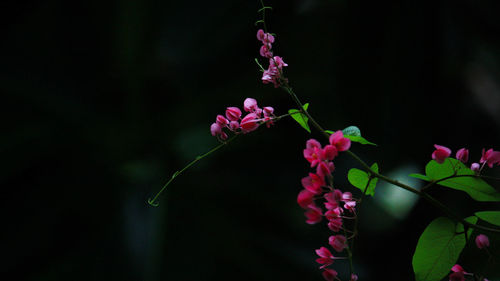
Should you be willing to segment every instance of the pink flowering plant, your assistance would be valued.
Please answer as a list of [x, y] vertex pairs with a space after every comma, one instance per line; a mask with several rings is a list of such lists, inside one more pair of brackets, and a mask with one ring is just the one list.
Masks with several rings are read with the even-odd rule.
[[[484, 175], [485, 169], [492, 169], [500, 165], [500, 152], [491, 148], [482, 150], [476, 162], [470, 160], [468, 148], [461, 148], [454, 152], [446, 146], [435, 144], [433, 151], [429, 151], [429, 161], [423, 174], [415, 173], [408, 175], [426, 182], [424, 188], [416, 188], [381, 174], [377, 163], [368, 164], [351, 150], [354, 145], [376, 145], [363, 137], [359, 128], [355, 126], [349, 126], [342, 130], [327, 130], [314, 119], [309, 110], [309, 104], [302, 102], [293, 90], [285, 74], [285, 69], [288, 65], [281, 56], [276, 55], [272, 45], [278, 40], [276, 34], [268, 32], [265, 19], [266, 10], [272, 9], [261, 2], [262, 7], [259, 11], [262, 17], [256, 24], [262, 24], [263, 29], [258, 29], [256, 36], [261, 45], [258, 51], [261, 59], [255, 59], [262, 73], [261, 82], [284, 90], [295, 103], [299, 109], [289, 109], [286, 114], [275, 115], [274, 106], [259, 107], [257, 100], [253, 98], [245, 98], [241, 107], [233, 105], [226, 107], [225, 113], [217, 115], [210, 127], [210, 133], [221, 143], [207, 153], [199, 156], [181, 170], [176, 172], [157, 194], [147, 202], [153, 206], [158, 206], [158, 197], [175, 178], [197, 162], [230, 142], [238, 136], [245, 135], [258, 129], [264, 125], [269, 128], [282, 118], [290, 117], [309, 133], [313, 127], [323, 136], [323, 141], [312, 138], [306, 140], [302, 155], [309, 167], [297, 184], [299, 188], [297, 198], [298, 206], [304, 210], [305, 222], [310, 225], [323, 224], [330, 233], [314, 250], [318, 267], [326, 281], [341, 280], [363, 280], [353, 266], [353, 252], [354, 242], [358, 233], [359, 207], [367, 196], [374, 196], [378, 181], [384, 181], [419, 196], [448, 216], [435, 218], [425, 229], [416, 243], [412, 264], [416, 280], [488, 280], [478, 271], [474, 273], [466, 271], [457, 263], [464, 248], [468, 245], [475, 245], [475, 250], [483, 253], [488, 263], [497, 258], [489, 249], [490, 241], [488, 235], [500, 235], [500, 210], [488, 210], [476, 212], [467, 217], [460, 217], [451, 209], [428, 193], [429, 189], [439, 186], [465, 192], [473, 200], [481, 202], [500, 202], [500, 192], [490, 185], [488, 181], [500, 179]], [[341, 187], [334, 181], [335, 159], [343, 154], [347, 155], [359, 163], [362, 169], [351, 168], [345, 176], [354, 189], [350, 192], [345, 187]], [[347, 276], [339, 276], [337, 260], [347, 260], [349, 268]], [[474, 155], [479, 155], [479, 151], [473, 151]], [[356, 195], [352, 194], [357, 189]]]

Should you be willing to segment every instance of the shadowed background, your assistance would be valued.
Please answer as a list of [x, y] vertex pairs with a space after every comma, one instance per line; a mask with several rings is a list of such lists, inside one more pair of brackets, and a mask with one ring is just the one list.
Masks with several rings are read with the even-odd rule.
[[[2, 94], [2, 123], [0, 180], [2, 187], [2, 272], [15, 274], [21, 280], [322, 280], [313, 250], [326, 245], [330, 234], [324, 223], [308, 226], [295, 198], [301, 189], [300, 181], [310, 170], [301, 152], [310, 137], [326, 142], [316, 131], [311, 136], [288, 118], [270, 129], [262, 128], [238, 139], [179, 176], [161, 197], [158, 209], [148, 206], [146, 200], [155, 194], [175, 171], [219, 143], [209, 134], [209, 125], [229, 106], [241, 106], [246, 97], [256, 98], [261, 106], [273, 106], [278, 115], [295, 106], [284, 91], [262, 84], [255, 61], [260, 46], [256, 38], [259, 1], [87, 1], [83, 3], [50, 0], [0, 3], [2, 42], [0, 46], [0, 90]], [[358, 1], [308, 0], [304, 1], [266, 1], [274, 8], [267, 21], [270, 31], [277, 34], [273, 50], [289, 64], [285, 72], [295, 90], [321, 124], [334, 131], [355, 124], [378, 148], [354, 144], [351, 149], [369, 163], [378, 162], [382, 172], [408, 182], [407, 173], [422, 172], [436, 143], [456, 150], [466, 145], [471, 151], [471, 160], [478, 161], [482, 147], [500, 149], [500, 31], [499, 1], [402, 1], [397, 4]], [[362, 280], [412, 280], [411, 258], [419, 236], [428, 223], [442, 213], [429, 204], [395, 188], [381, 185], [375, 197], [366, 199], [360, 209], [360, 235], [354, 248], [355, 268]], [[465, 217], [478, 210], [499, 208], [493, 204], [472, 202], [465, 193], [437, 188], [430, 192]], [[493, 266], [483, 266], [485, 255], [472, 246], [460, 261], [468, 272], [483, 272], [492, 280], [500, 278]], [[358, 165], [345, 154], [336, 159], [335, 179], [338, 187], [360, 195], [345, 181], [348, 168]], [[339, 261], [333, 266], [345, 277], [347, 263]], [[498, 252], [500, 240], [490, 236], [493, 252]]]

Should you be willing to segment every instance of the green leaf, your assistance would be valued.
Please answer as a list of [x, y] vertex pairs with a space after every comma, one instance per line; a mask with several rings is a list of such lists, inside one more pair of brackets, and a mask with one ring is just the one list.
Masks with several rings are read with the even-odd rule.
[[[366, 193], [364, 194], [369, 195], [373, 196], [374, 195], [374, 191], [378, 180], [378, 178], [372, 178], [368, 186], [368, 188], [367, 184], [370, 178], [367, 172], [354, 168], [353, 168], [349, 170], [348, 175], [348, 179], [351, 184], [359, 189], [363, 192], [365, 192], [365, 187], [366, 189]], [[374, 172], [378, 173], [378, 165], [379, 164], [375, 163], [370, 167]]]
[[[308, 118], [305, 114], [301, 113], [300, 112], [299, 110], [295, 109], [290, 109], [288, 112], [294, 120], [300, 124], [304, 129], [310, 133], [311, 133], [311, 131], [308, 124]], [[307, 103], [303, 105], [303, 108], [306, 112], [310, 103]]]
[[452, 158], [447, 158], [444, 163], [440, 164], [433, 160], [430, 161], [426, 166], [426, 176], [432, 181], [436, 181], [454, 175], [456, 170], [456, 175], [462, 177], [456, 177], [441, 181], [438, 182], [439, 185], [445, 186], [454, 189], [463, 191], [469, 194], [474, 199], [478, 201], [500, 201], [500, 192], [496, 191], [493, 187], [480, 178], [475, 176], [475, 173], [461, 162]]
[[343, 136], [349, 139], [353, 142], [356, 142], [365, 145], [367, 144], [377, 146], [377, 144], [371, 142], [360, 136], [345, 135]]
[[481, 219], [491, 224], [495, 225], [500, 226], [500, 211], [484, 211], [480, 212], [476, 212], [475, 215]]
[[425, 175], [424, 175], [416, 173], [409, 174], [410, 177], [412, 177], [423, 180], [428, 181], [432, 181]]
[[[367, 140], [361, 136], [361, 133], [359, 128], [355, 126], [350, 126], [342, 130], [344, 137], [349, 139], [353, 142], [356, 142], [365, 145], [367, 144], [376, 146], [378, 145]], [[325, 130], [326, 133], [331, 134], [336, 133], [333, 131], [329, 130]]]
[[412, 263], [415, 274], [416, 281], [439, 281], [450, 272], [451, 267], [455, 264], [466, 243], [464, 235], [459, 233], [460, 227], [463, 233], [463, 225], [460, 223], [455, 223], [449, 219], [444, 217], [439, 217], [429, 224], [420, 237], [413, 257]]

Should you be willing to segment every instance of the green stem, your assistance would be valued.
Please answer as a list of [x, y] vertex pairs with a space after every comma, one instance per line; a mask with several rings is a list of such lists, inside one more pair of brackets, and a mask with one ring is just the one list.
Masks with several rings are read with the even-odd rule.
[[211, 149], [211, 150], [204, 154], [197, 157], [182, 169], [180, 171], [176, 171], [168, 181], [160, 190], [153, 199], [148, 199], [148, 204], [152, 206], [156, 207], [160, 204], [155, 202], [160, 195], [174, 179], [197, 162], [202, 159], [216, 151], [225, 145], [229, 143], [237, 137], [237, 135], [234, 135], [233, 137]]

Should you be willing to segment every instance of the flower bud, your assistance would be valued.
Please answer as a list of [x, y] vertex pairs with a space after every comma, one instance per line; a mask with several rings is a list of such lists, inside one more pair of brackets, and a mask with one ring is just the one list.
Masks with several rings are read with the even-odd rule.
[[228, 120], [232, 121], [236, 121], [240, 119], [242, 114], [241, 110], [237, 107], [228, 107], [225, 113]]
[[481, 234], [477, 236], [475, 240], [476, 246], [480, 249], [482, 249], [486, 247], [489, 247], [489, 240], [487, 236], [483, 234]]
[[232, 131], [236, 131], [240, 126], [238, 122], [236, 121], [231, 121], [229, 125], [229, 129]]
[[218, 126], [224, 127], [229, 124], [229, 122], [225, 117], [221, 115], [217, 115], [216, 119], [216, 123], [220, 125]]
[[264, 107], [263, 110], [264, 116], [267, 117], [271, 117], [273, 115], [274, 109], [273, 107]]
[[222, 129], [220, 125], [216, 123], [213, 123], [210, 128], [210, 129], [212, 136], [214, 136], [218, 135], [222, 133]]
[[472, 163], [471, 168], [471, 170], [478, 172], [480, 169], [480, 164], [476, 163]]
[[457, 151], [456, 156], [457, 160], [462, 161], [460, 162], [466, 163], [468, 160], [469, 154], [469, 150], [465, 148], [462, 148]]
[[244, 111], [249, 112], [253, 112], [257, 107], [257, 101], [255, 99], [251, 98], [246, 98], [244, 101]]
[[436, 149], [432, 154], [432, 159], [436, 161], [437, 163], [441, 164], [450, 156], [451, 152], [451, 151], [449, 148], [435, 144], [434, 146]]

